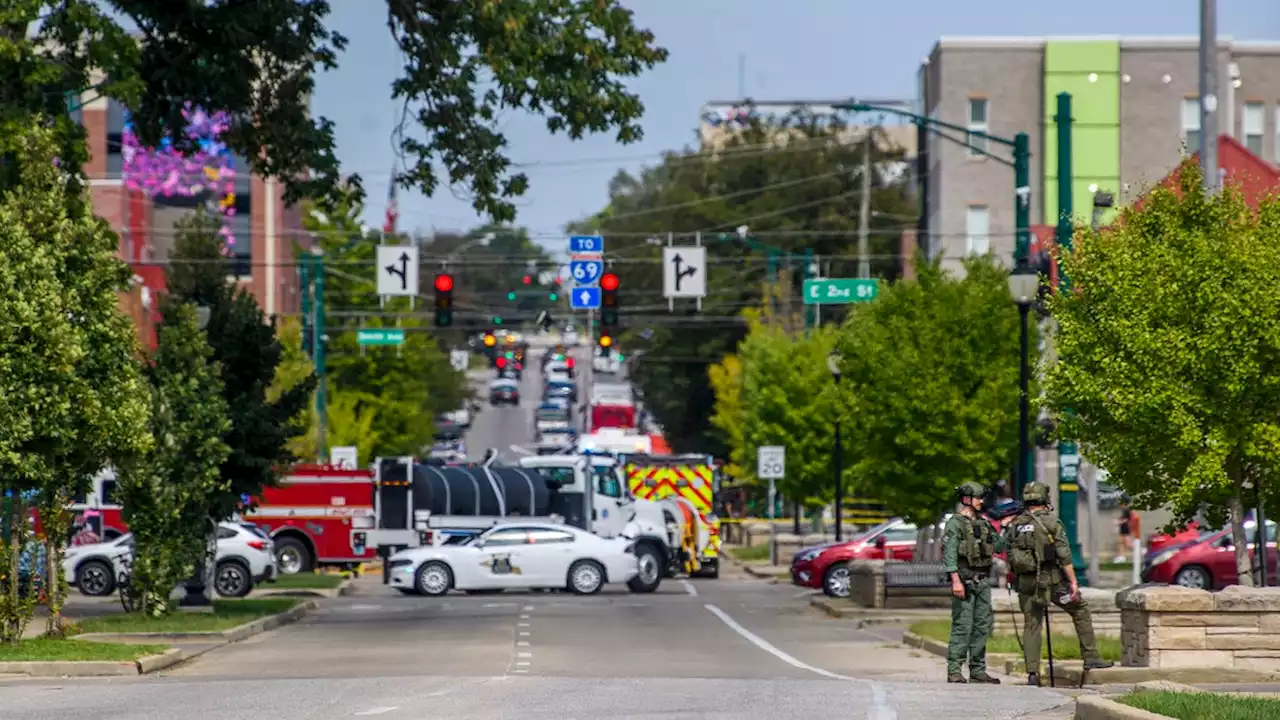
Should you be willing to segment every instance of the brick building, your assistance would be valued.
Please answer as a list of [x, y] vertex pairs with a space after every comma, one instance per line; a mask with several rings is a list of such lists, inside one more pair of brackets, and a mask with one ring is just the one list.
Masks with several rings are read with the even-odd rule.
[[[1093, 192], [1112, 191], [1121, 205], [1133, 201], [1174, 169], [1185, 153], [1199, 150], [1198, 41], [1193, 38], [943, 38], [938, 41], [919, 73], [919, 98], [927, 116], [1010, 139], [1019, 131], [1030, 134], [1032, 224], [1053, 226], [1057, 221], [1056, 138], [1056, 95], [1065, 91], [1073, 95], [1073, 192], [1076, 222], [1089, 222]], [[933, 136], [922, 150], [926, 172], [920, 190], [926, 212], [922, 248], [954, 270], [966, 254], [988, 252], [1010, 260], [1015, 240], [1013, 170], [962, 145]], [[1242, 43], [1224, 39], [1219, 44], [1220, 129], [1256, 159], [1272, 165], [1280, 161], [1280, 43]]]
[[[125, 187], [121, 138], [124, 122], [124, 110], [115, 100], [94, 96], [72, 112], [86, 130], [90, 160], [85, 167], [95, 213], [107, 221], [120, 236], [120, 254], [134, 269], [135, 287], [122, 298], [122, 307], [135, 319], [144, 342], [154, 343], [154, 326], [156, 319], [156, 295], [164, 291], [164, 271], [174, 244], [176, 222], [191, 213], [202, 199], [182, 197], [154, 197]], [[239, 156], [232, 158], [236, 171], [236, 214], [231, 223], [236, 239], [229, 279], [248, 289], [268, 316], [298, 312], [300, 303], [298, 275], [294, 263], [294, 243], [305, 239], [298, 209], [285, 207], [281, 183], [244, 172], [248, 164]]]

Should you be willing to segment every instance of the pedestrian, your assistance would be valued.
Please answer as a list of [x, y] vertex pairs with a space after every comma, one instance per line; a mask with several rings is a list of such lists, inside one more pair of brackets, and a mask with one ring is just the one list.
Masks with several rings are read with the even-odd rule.
[[1023, 488], [1024, 509], [1005, 526], [1005, 539], [1009, 549], [1010, 566], [1016, 575], [1016, 588], [1024, 620], [1023, 646], [1028, 685], [1039, 686], [1042, 626], [1050, 603], [1057, 605], [1072, 619], [1078, 639], [1085, 670], [1108, 668], [1114, 663], [1100, 659], [1088, 604], [1081, 595], [1064, 526], [1052, 511], [1048, 501], [1049, 491], [1043, 483], [1031, 482]]
[[[950, 579], [952, 588], [951, 626], [947, 654], [947, 683], [1000, 683], [988, 673], [986, 665], [986, 644], [991, 631], [993, 618], [989, 580], [995, 554], [1003, 549], [1003, 540], [981, 513], [985, 488], [976, 482], [966, 482], [957, 489], [959, 507], [944, 525], [942, 553], [944, 568]], [[961, 672], [967, 658], [969, 669], [968, 680]]]
[[1117, 541], [1117, 554], [1113, 562], [1120, 563], [1131, 562], [1133, 543], [1139, 536], [1140, 528], [1140, 521], [1137, 514], [1130, 508], [1127, 496], [1121, 499], [1121, 511], [1117, 521], [1118, 530]]

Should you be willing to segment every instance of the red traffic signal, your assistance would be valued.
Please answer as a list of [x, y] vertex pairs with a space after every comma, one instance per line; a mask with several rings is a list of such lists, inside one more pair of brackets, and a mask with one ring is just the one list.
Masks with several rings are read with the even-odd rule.
[[498, 357], [495, 361], [496, 366], [500, 369], [504, 368], [506, 364], [506, 357]]
[[573, 369], [575, 364], [575, 362], [573, 358], [567, 358], [566, 360], [566, 364], [569, 369]]
[[609, 272], [601, 276], [600, 286], [603, 291], [613, 291], [618, 289], [619, 285], [619, 278], [615, 273]]
[[435, 276], [434, 286], [436, 291], [443, 293], [450, 292], [453, 288], [454, 284], [452, 276], [448, 274], [439, 274]]
[[524, 285], [530, 285], [532, 282], [532, 277], [529, 275], [524, 275], [522, 281]]

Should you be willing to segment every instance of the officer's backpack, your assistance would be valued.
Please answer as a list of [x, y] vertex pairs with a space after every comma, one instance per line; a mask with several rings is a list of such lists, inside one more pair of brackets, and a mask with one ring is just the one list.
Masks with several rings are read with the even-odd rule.
[[1034, 515], [1027, 513], [1016, 518], [1013, 525], [1012, 541], [1009, 557], [1010, 568], [1018, 575], [1036, 575], [1047, 560], [1057, 557], [1053, 548], [1055, 539], [1051, 530]]

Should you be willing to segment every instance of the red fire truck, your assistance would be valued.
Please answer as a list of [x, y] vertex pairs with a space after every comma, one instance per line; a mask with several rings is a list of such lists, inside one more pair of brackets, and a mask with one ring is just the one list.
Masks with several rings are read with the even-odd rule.
[[[304, 572], [323, 566], [351, 567], [376, 558], [374, 551], [361, 549], [357, 554], [351, 544], [351, 530], [374, 527], [373, 473], [367, 470], [342, 469], [325, 465], [299, 465], [282, 478], [278, 486], [265, 489], [253, 509], [242, 512], [242, 519], [258, 526], [272, 537], [280, 574]], [[89, 521], [103, 541], [129, 532], [122, 516], [122, 508], [114, 499], [116, 480], [114, 472], [106, 471], [96, 476], [87, 495], [73, 505], [75, 512], [98, 511]]]

